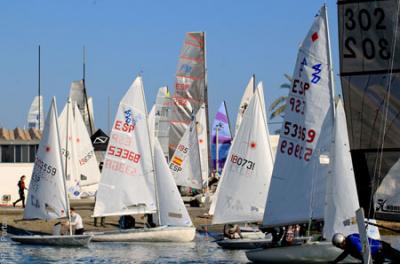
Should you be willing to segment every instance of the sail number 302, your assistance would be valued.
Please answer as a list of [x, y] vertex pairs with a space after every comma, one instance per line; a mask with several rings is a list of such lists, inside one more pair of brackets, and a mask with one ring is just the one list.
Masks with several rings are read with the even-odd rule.
[[380, 34], [382, 37], [375, 39], [367, 37], [361, 37], [361, 39], [352, 36], [353, 32], [362, 36], [367, 36], [366, 31], [372, 30], [377, 32], [381, 32], [387, 29], [385, 22], [385, 14], [384, 9], [378, 7], [371, 10], [363, 8], [356, 11], [350, 8], [344, 9], [344, 26], [347, 32], [343, 45], [344, 52], [343, 53], [344, 58], [356, 58], [357, 56], [356, 51], [359, 50], [366, 59], [370, 60], [378, 58], [383, 60], [387, 60], [391, 57], [389, 41]]

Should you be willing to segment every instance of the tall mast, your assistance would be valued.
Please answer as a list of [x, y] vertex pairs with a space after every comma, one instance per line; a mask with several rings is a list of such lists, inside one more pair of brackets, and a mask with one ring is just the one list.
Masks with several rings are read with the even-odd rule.
[[86, 50], [84, 45], [83, 48], [83, 76], [82, 80], [83, 86], [84, 97], [86, 105], [86, 108], [88, 116], [89, 127], [90, 131], [89, 130], [90, 136], [93, 135], [93, 129], [91, 119], [91, 115], [88, 102], [88, 98], [86, 90], [85, 80], [86, 68]]
[[39, 130], [41, 130], [41, 102], [40, 98], [41, 92], [41, 57], [40, 44], [38, 47], [38, 97], [39, 105], [38, 103], [39, 108], [38, 123]]
[[[210, 139], [209, 117], [208, 102], [208, 87], [207, 70], [208, 72], [206, 61], [206, 34], [207, 33], [203, 32], [203, 42], [204, 50], [203, 54], [204, 68], [204, 88], [205, 86], [204, 93], [205, 91], [204, 99], [206, 118], [207, 136], [207, 140], [208, 164], [208, 173], [210, 174], [211, 170], [212, 172], [212, 167], [210, 145], [209, 139]], [[210, 175], [207, 175], [207, 180], [209, 176]], [[207, 181], [207, 185], [208, 185], [208, 179]], [[207, 187], [208, 190], [208, 186], [205, 187]]]

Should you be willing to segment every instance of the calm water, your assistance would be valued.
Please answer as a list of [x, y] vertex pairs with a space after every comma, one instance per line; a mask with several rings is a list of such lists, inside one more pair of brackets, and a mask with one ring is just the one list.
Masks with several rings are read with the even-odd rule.
[[[20, 245], [9, 241], [0, 243], [0, 263], [99, 263], [201, 263], [249, 263], [243, 251], [238, 251], [222, 250], [213, 242], [211, 237], [208, 238], [202, 235], [197, 235], [196, 240], [191, 243], [91, 243], [89, 248], [61, 248]], [[389, 242], [396, 248], [400, 248], [400, 236], [383, 237], [385, 241]]]
[[197, 235], [196, 240], [190, 243], [91, 243], [89, 248], [65, 248], [47, 247], [20, 245], [9, 241], [0, 243], [0, 263], [99, 263], [199, 263], [249, 263], [243, 251], [229, 251], [220, 249], [215, 243], [211, 242], [214, 238]]

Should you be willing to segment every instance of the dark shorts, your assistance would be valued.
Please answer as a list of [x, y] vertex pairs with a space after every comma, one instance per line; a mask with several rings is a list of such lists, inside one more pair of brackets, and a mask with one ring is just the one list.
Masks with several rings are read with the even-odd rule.
[[80, 228], [82, 229], [76, 229], [75, 231], [75, 235], [82, 235], [84, 232], [84, 228]]

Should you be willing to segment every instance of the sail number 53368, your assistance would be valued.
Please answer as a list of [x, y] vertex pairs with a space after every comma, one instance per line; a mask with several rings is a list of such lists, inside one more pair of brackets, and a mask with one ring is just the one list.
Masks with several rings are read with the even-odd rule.
[[134, 162], [134, 163], [138, 163], [140, 161], [141, 155], [137, 153], [131, 151], [127, 149], [121, 148], [111, 145], [110, 145], [107, 153], [110, 155], [123, 158]]

